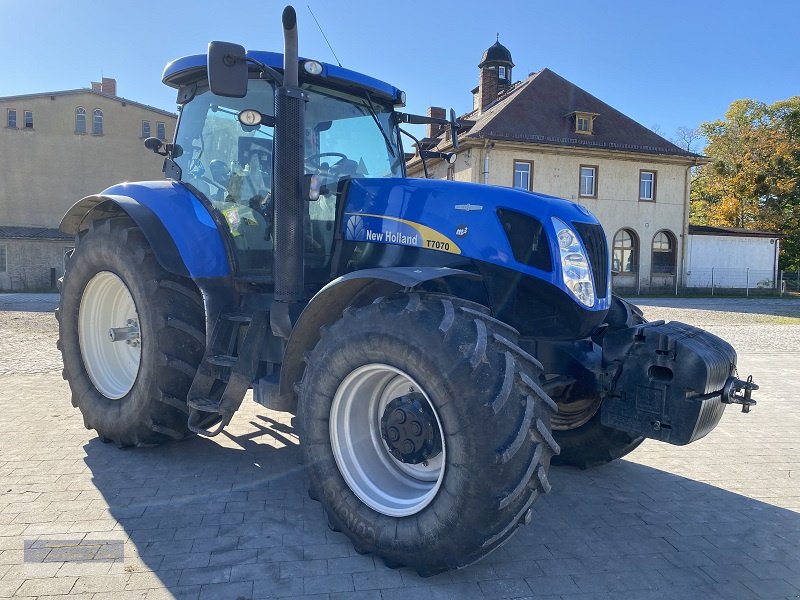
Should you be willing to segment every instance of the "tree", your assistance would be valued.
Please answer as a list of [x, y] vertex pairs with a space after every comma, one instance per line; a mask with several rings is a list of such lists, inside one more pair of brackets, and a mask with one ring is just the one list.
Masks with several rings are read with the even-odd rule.
[[696, 152], [696, 147], [703, 138], [703, 132], [698, 128], [692, 128], [684, 126], [681, 126], [676, 129], [675, 137], [671, 141], [683, 149], [689, 152]]
[[691, 222], [695, 224], [748, 228], [780, 232], [787, 236], [783, 241], [780, 262], [781, 269], [800, 269], [800, 95], [770, 105], [754, 100], [738, 100], [733, 102], [726, 113], [724, 119], [702, 124], [699, 133], [709, 141], [704, 152], [712, 161], [697, 170], [693, 178], [691, 212]]

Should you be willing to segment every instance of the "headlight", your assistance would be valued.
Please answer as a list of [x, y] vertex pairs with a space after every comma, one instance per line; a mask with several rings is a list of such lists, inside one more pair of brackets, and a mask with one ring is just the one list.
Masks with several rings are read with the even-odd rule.
[[579, 238], [572, 228], [556, 217], [552, 217], [552, 222], [555, 228], [558, 242], [563, 280], [566, 286], [575, 297], [583, 304], [589, 308], [595, 304], [595, 294], [592, 281], [591, 271], [585, 250]]

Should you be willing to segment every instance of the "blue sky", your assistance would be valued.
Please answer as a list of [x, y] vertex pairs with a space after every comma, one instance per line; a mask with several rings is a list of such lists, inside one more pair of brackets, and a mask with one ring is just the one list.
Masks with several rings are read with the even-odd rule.
[[[472, 108], [470, 91], [477, 83], [477, 65], [484, 50], [494, 42], [496, 33], [513, 54], [515, 80], [546, 66], [648, 127], [657, 125], [669, 136], [680, 126], [692, 126], [721, 117], [732, 100], [750, 97], [769, 102], [800, 94], [800, 1], [774, 0], [758, 3], [733, 0], [608, 1], [571, 0], [549, 1], [408, 1], [404, 2], [308, 0], [294, 5], [299, 15], [300, 55], [335, 62], [308, 10], [309, 3], [343, 65], [389, 82], [408, 92], [408, 110], [421, 113], [430, 104], [455, 108], [459, 114]], [[207, 0], [173, 0], [169, 2], [105, 0], [32, 0], [2, 4], [3, 33], [0, 37], [0, 96], [86, 87], [103, 75], [117, 78], [120, 96], [173, 111], [176, 93], [159, 82], [165, 63], [182, 55], [203, 53], [212, 38], [237, 42], [250, 49], [283, 51], [279, 16], [285, 3], [271, 0], [211, 2]]]

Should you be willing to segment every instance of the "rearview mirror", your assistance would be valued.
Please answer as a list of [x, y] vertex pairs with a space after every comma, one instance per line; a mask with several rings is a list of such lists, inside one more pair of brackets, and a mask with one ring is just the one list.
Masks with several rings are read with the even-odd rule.
[[458, 150], [458, 137], [459, 125], [454, 109], [450, 107], [450, 118], [451, 136], [454, 150]]
[[245, 96], [247, 92], [248, 76], [248, 68], [245, 56], [245, 50], [242, 46], [228, 42], [212, 41], [208, 45], [207, 68], [209, 85], [212, 92], [219, 96], [240, 98]]

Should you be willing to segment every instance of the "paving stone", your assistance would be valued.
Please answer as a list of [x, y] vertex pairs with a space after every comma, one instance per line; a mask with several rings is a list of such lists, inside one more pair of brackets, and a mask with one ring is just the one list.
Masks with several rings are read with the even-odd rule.
[[23, 582], [14, 595], [23, 597], [28, 596], [34, 597], [37, 596], [44, 596], [60, 594], [68, 594], [74, 586], [77, 579], [76, 577], [51, 577], [53, 578], [30, 579]]
[[303, 577], [303, 588], [304, 594], [309, 595], [326, 593], [354, 591], [354, 583], [352, 574], [330, 574], [326, 575]]
[[199, 597], [202, 600], [217, 600], [221, 599], [232, 600], [249, 600], [253, 595], [253, 581], [247, 581], [245, 582], [239, 582], [225, 583], [202, 585]]
[[[320, 504], [307, 498], [305, 477], [297, 462], [296, 437], [285, 414], [273, 413], [247, 400], [229, 427], [230, 438], [196, 439], [157, 448], [123, 451], [100, 442], [69, 403], [69, 390], [60, 377], [59, 357], [52, 345], [56, 327], [51, 315], [24, 317], [34, 334], [12, 363], [46, 365], [35, 373], [1, 371], [0, 388], [2, 439], [0, 443], [0, 596], [110, 600], [169, 598], [300, 598], [364, 600], [507, 597], [570, 600], [711, 600], [796, 599], [800, 594], [800, 450], [795, 440], [800, 423], [793, 392], [800, 365], [800, 326], [765, 324], [771, 310], [784, 311], [787, 306], [800, 317], [800, 300], [790, 303], [644, 299], [648, 318], [667, 318], [698, 324], [733, 341], [739, 352], [739, 371], [756, 375], [759, 405], [747, 416], [729, 408], [716, 430], [695, 444], [680, 448], [648, 441], [623, 460], [592, 470], [551, 468], [552, 492], [536, 501], [533, 522], [483, 561], [462, 570], [422, 579], [409, 569], [388, 570], [376, 557], [356, 555], [346, 535], [328, 531]], [[91, 555], [91, 542], [119, 537], [125, 544], [123, 558]], [[12, 339], [7, 312], [0, 311], [0, 340]], [[27, 558], [41, 562], [21, 562], [24, 539], [37, 543]], [[730, 307], [766, 311], [760, 317], [738, 312]]]

